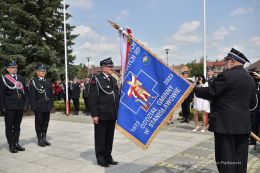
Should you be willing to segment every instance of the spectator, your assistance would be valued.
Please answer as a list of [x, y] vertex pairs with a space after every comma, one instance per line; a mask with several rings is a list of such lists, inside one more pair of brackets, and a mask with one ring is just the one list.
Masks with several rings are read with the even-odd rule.
[[[181, 122], [182, 123], [189, 123], [190, 108], [190, 104], [193, 98], [192, 99], [193, 95], [191, 92], [189, 95], [184, 101], [181, 106], [182, 107], [182, 111], [183, 119]], [[187, 80], [188, 80], [188, 71], [183, 71], [182, 73], [182, 77]]]
[[[208, 100], [206, 100], [196, 97], [196, 95], [194, 95], [194, 116], [195, 128], [191, 131], [198, 131], [200, 127], [199, 128], [198, 121], [198, 113], [200, 112], [202, 115], [202, 125], [201, 132], [205, 132], [206, 130], [206, 113], [209, 113], [210, 111], [210, 104]], [[196, 87], [207, 87], [208, 85], [206, 81], [204, 76], [203, 75], [200, 75], [196, 76]]]

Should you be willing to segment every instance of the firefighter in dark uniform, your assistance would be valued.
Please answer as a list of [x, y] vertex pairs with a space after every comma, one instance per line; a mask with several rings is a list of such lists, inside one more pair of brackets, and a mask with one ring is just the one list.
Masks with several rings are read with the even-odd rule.
[[208, 66], [207, 69], [207, 81], [209, 85], [210, 85], [215, 78], [214, 75], [214, 68], [210, 66]]
[[111, 154], [112, 150], [114, 134], [115, 124], [117, 116], [118, 101], [119, 97], [119, 92], [116, 79], [111, 76], [113, 72], [113, 63], [110, 57], [100, 62], [101, 69], [101, 73], [91, 78], [90, 85], [88, 102], [90, 111], [95, 128], [94, 132], [95, 134], [95, 152], [98, 165], [103, 167], [107, 167], [110, 165], [117, 165], [119, 162], [114, 161]]
[[20, 126], [22, 119], [24, 107], [26, 106], [26, 86], [23, 77], [19, 75], [17, 75], [17, 67], [18, 67], [15, 61], [11, 61], [6, 65], [6, 69], [7, 73], [5, 75], [1, 75], [0, 82], [0, 108], [5, 118], [5, 130], [7, 141], [9, 145], [9, 151], [12, 153], [16, 153], [19, 151], [23, 151], [26, 149], [19, 145], [20, 130]]
[[73, 102], [74, 107], [74, 111], [73, 115], [79, 115], [79, 105], [80, 89], [80, 83], [79, 83], [77, 78], [74, 78], [74, 81], [70, 84], [71, 94], [71, 98]]
[[29, 96], [32, 110], [34, 111], [35, 115], [35, 128], [38, 140], [38, 145], [42, 147], [52, 145], [47, 141], [46, 136], [47, 132], [49, 123], [50, 116], [50, 112], [53, 104], [53, 93], [52, 84], [50, 80], [50, 79], [45, 78], [47, 67], [43, 64], [38, 64], [36, 67], [36, 74], [37, 76], [32, 79], [29, 86]]
[[[214, 73], [214, 67], [210, 66], [208, 66], [207, 69], [207, 79], [208, 85], [212, 85], [211, 84], [215, 78]], [[209, 127], [208, 122], [209, 120], [210, 122], [209, 118], [211, 118], [211, 117], [210, 113], [208, 113], [206, 114], [207, 118], [206, 119], [207, 123], [206, 121], [207, 127], [208, 130], [208, 125]], [[210, 100], [209, 101], [210, 103]]]
[[85, 107], [85, 112], [87, 116], [89, 112], [88, 103], [89, 91], [90, 81], [89, 83], [89, 78], [86, 78], [85, 80], [83, 92], [83, 96]]
[[256, 104], [255, 91], [255, 84], [251, 76], [244, 70], [243, 65], [249, 61], [244, 54], [233, 48], [224, 59], [225, 61], [226, 71], [220, 73], [208, 87], [195, 88], [195, 92], [196, 96], [204, 99], [211, 100], [211, 117], [209, 123], [209, 131], [214, 132], [215, 142], [215, 157], [218, 169], [220, 173], [246, 173], [247, 169], [249, 135], [251, 130], [250, 123], [250, 107]]

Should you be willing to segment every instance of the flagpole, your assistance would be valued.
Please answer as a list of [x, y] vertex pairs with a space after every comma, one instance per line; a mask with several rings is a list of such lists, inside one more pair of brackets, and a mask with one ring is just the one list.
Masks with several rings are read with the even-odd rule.
[[65, 62], [65, 80], [66, 96], [66, 115], [69, 115], [70, 111], [69, 108], [70, 104], [69, 106], [68, 90], [68, 77], [67, 62], [67, 36], [66, 31], [67, 33], [66, 28], [66, 2], [67, 1], [63, 0], [63, 8], [64, 16], [63, 14], [64, 18], [64, 46]]
[[207, 56], [206, 47], [206, 0], [203, 0], [203, 20], [204, 18], [203, 22], [204, 20], [203, 25], [204, 23], [203, 32], [203, 43], [204, 41], [203, 46], [203, 50], [204, 48], [203, 53], [204, 64], [203, 67], [204, 77], [206, 77], [206, 60]]

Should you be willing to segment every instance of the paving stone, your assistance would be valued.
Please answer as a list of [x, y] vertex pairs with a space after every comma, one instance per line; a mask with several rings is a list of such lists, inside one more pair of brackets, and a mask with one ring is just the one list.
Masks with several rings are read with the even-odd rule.
[[204, 143], [201, 143], [197, 145], [196, 146], [196, 147], [200, 147], [213, 150], [215, 149], [214, 143], [202, 142]]
[[[163, 128], [152, 143], [147, 151], [142, 150], [123, 135], [116, 131], [113, 150], [113, 156], [116, 161], [119, 161], [119, 165], [106, 168], [102, 168], [96, 165], [94, 145], [94, 129], [91, 118], [82, 114], [78, 116], [70, 116], [68, 117], [61, 113], [56, 113], [51, 115], [47, 139], [53, 144], [49, 147], [38, 147], [34, 126], [34, 117], [24, 117], [21, 126], [21, 131], [20, 144], [26, 148], [26, 151], [15, 154], [11, 154], [8, 150], [8, 146], [6, 142], [5, 134], [0, 132], [0, 173], [7, 173], [23, 172], [30, 173], [69, 173], [74, 172], [81, 173], [85, 172], [98, 173], [138, 173], [142, 172], [147, 173], [170, 173], [193, 172], [207, 172], [216, 173], [216, 164], [205, 164], [204, 167], [196, 164], [206, 162], [208, 160], [214, 160], [214, 147], [213, 134], [209, 132], [205, 133], [198, 132], [194, 133], [190, 131], [194, 125], [192, 122], [188, 124], [180, 124], [177, 120], [174, 125], [170, 125]], [[249, 165], [255, 165], [255, 171], [260, 173], [258, 162], [260, 155], [259, 153], [260, 147], [255, 150], [251, 147], [249, 151]], [[0, 131], [4, 132], [4, 118], [0, 116]]]
[[174, 169], [172, 169], [165, 167], [153, 166], [155, 167], [152, 167], [142, 172], [143, 173], [181, 173], [182, 171]]
[[211, 154], [213, 154], [211, 153], [215, 151], [211, 151], [203, 149], [202, 149], [191, 148], [183, 152], [182, 153], [182, 154], [186, 154], [200, 157], [206, 157], [210, 155]]

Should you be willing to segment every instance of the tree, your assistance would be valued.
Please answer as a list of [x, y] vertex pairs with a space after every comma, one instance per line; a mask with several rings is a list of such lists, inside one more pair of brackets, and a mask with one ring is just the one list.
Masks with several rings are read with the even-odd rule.
[[[44, 63], [49, 67], [47, 75], [53, 79], [59, 79], [62, 74], [64, 74], [64, 47], [63, 9], [62, 0], [40, 0], [36, 1], [32, 0], [0, 0], [0, 43], [1, 41], [0, 50], [0, 67], [3, 67], [4, 64], [11, 59], [16, 60], [19, 66], [20, 72], [28, 78], [30, 78], [33, 74], [34, 67], [39, 63]], [[70, 67], [75, 57], [71, 55], [72, 51], [73, 40], [78, 36], [71, 34], [72, 30], [76, 27], [67, 24], [68, 64]], [[67, 14], [67, 19], [72, 15]], [[69, 8], [68, 4], [65, 8]]]
[[201, 63], [197, 63], [196, 60], [195, 60], [190, 63], [185, 64], [189, 67], [190, 71], [190, 76], [194, 76], [199, 74], [203, 74], [203, 63], [199, 62]]
[[77, 76], [78, 76], [79, 79], [83, 79], [87, 77], [88, 77], [88, 69], [86, 65], [84, 64], [80, 64], [80, 69]]

